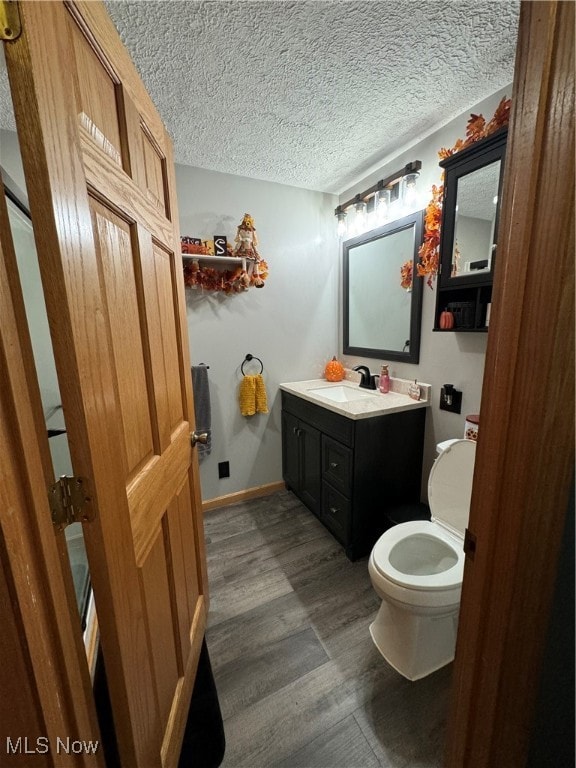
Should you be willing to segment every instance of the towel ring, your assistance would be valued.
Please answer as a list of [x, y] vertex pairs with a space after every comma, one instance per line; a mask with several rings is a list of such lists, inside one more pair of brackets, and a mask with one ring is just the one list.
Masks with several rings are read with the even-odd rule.
[[241, 365], [241, 369], [242, 375], [246, 375], [244, 371], [244, 367], [245, 363], [254, 360], [258, 361], [259, 364], [260, 362], [261, 369], [259, 373], [261, 374], [263, 371], [263, 364], [261, 360], [251, 354], [247, 354], [242, 364]]

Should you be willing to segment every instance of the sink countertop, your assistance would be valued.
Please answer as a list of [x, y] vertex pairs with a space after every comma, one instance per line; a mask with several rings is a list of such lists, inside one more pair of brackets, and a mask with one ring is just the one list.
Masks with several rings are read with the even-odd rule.
[[323, 378], [313, 380], [285, 383], [280, 383], [280, 389], [353, 420], [361, 419], [414, 409], [428, 407], [430, 403], [430, 394], [431, 386], [418, 382], [422, 395], [422, 400], [416, 401], [405, 394], [407, 387], [413, 382], [400, 379], [391, 379], [391, 391], [385, 395], [376, 390], [359, 389], [365, 396], [360, 399], [347, 402], [336, 402], [309, 390], [317, 390], [324, 388], [346, 387], [356, 391], [360, 388], [358, 384], [346, 379], [340, 382], [329, 382]]

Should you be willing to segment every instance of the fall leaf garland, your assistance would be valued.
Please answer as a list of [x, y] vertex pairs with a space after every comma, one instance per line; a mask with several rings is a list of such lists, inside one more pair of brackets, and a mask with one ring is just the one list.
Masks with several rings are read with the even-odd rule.
[[[269, 271], [267, 263], [259, 255], [256, 247], [257, 241], [254, 219], [246, 213], [239, 227], [234, 249], [230, 243], [226, 243], [226, 256], [236, 258], [238, 263], [226, 268], [209, 266], [194, 258], [187, 260], [184, 265], [184, 282], [187, 287], [211, 291], [220, 291], [228, 295], [243, 292], [252, 287], [263, 287]], [[190, 256], [214, 256], [213, 242], [206, 240], [197, 242], [194, 238], [182, 237], [181, 251]]]
[[[440, 185], [432, 187], [432, 197], [426, 209], [425, 216], [425, 224], [424, 241], [419, 250], [419, 262], [417, 266], [418, 276], [427, 277], [426, 281], [429, 287], [433, 288], [433, 281], [438, 272], [439, 264], [440, 235], [442, 212], [443, 188], [443, 173]], [[441, 148], [438, 154], [440, 160], [444, 160], [508, 124], [510, 114], [511, 100], [505, 97], [500, 102], [491, 120], [488, 123], [482, 115], [471, 114], [467, 124], [465, 139], [458, 139], [452, 148]]]

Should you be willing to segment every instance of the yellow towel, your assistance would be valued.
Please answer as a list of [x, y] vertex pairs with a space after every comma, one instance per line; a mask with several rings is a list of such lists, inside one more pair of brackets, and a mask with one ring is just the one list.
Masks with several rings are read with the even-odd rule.
[[268, 413], [267, 399], [267, 395], [263, 378], [261, 374], [257, 374], [255, 378], [256, 378], [256, 389], [255, 393], [256, 409], [257, 413]]
[[256, 375], [247, 375], [240, 381], [239, 396], [239, 401], [241, 414], [244, 416], [253, 416], [256, 412]]
[[267, 400], [267, 396], [263, 378], [261, 374], [255, 375], [247, 375], [240, 381], [239, 396], [240, 413], [244, 416], [251, 416], [257, 413], [268, 413]]

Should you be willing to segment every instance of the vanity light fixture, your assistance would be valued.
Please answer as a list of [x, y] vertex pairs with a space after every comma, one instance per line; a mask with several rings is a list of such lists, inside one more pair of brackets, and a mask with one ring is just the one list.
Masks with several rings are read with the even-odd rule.
[[[410, 163], [356, 196], [338, 206], [335, 210], [335, 215], [337, 219], [337, 233], [340, 238], [361, 234], [369, 227], [376, 227], [386, 223], [391, 217], [392, 204], [397, 200], [402, 204], [403, 213], [412, 212], [418, 201], [416, 182], [422, 165], [421, 161], [417, 160]], [[352, 222], [348, 222], [348, 210], [354, 210], [354, 218]]]

